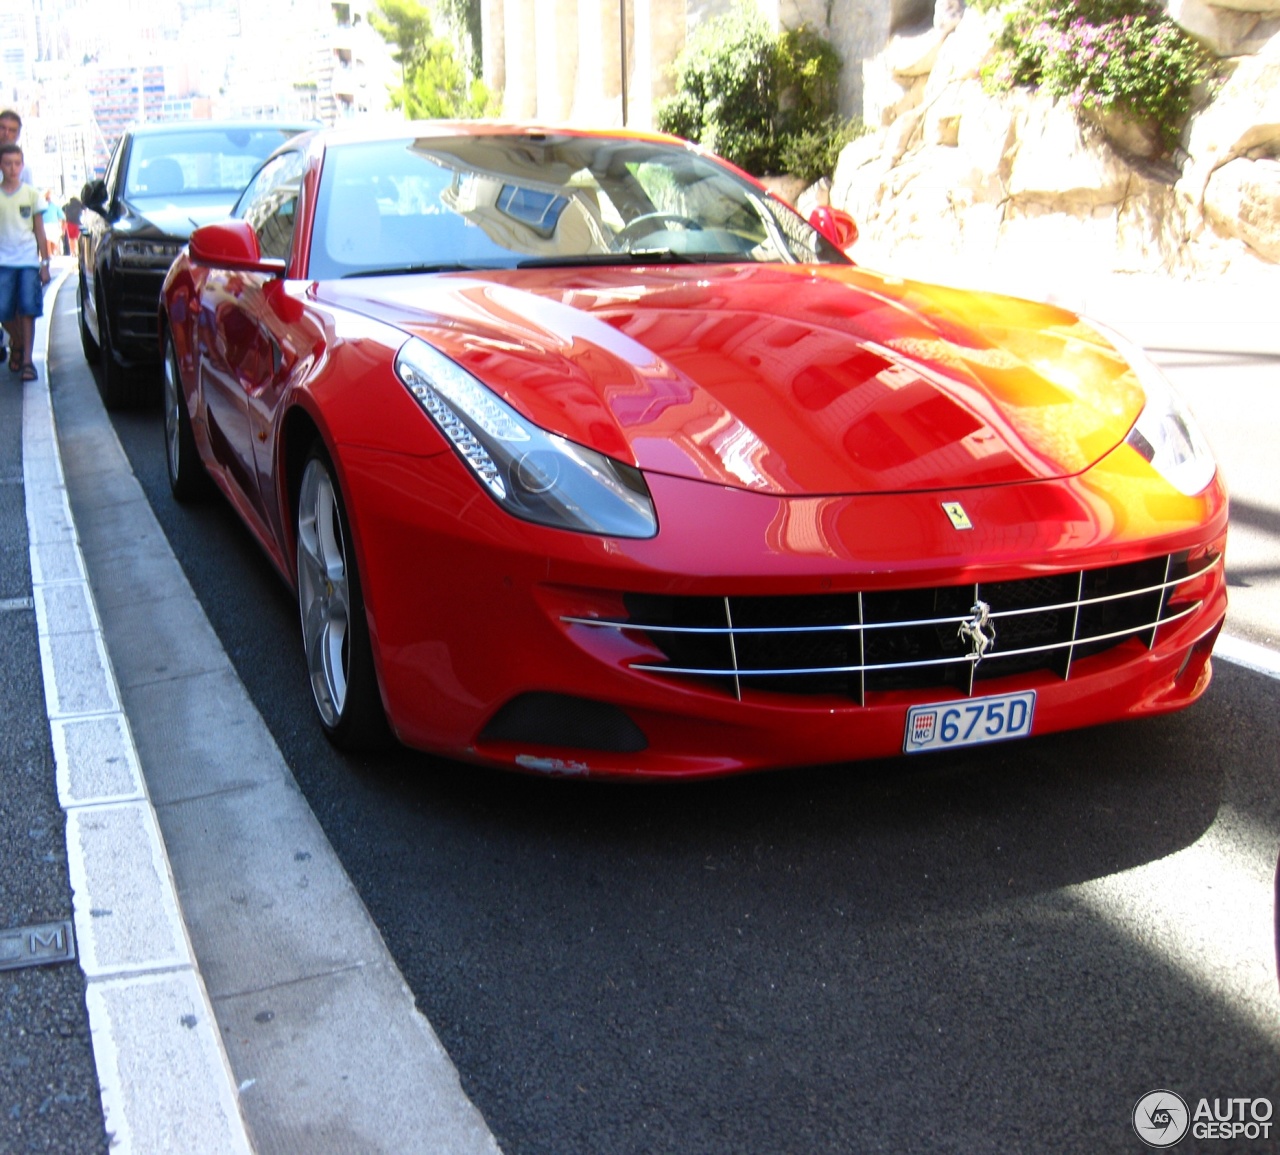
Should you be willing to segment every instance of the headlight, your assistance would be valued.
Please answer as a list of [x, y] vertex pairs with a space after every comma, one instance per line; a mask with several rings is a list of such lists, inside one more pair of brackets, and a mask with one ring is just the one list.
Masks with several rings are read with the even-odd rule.
[[656, 512], [642, 475], [637, 469], [539, 428], [520, 415], [462, 368], [416, 337], [405, 344], [396, 358], [396, 371], [404, 384], [494, 500], [516, 517], [548, 526], [615, 537], [648, 538], [657, 534]]
[[167, 269], [171, 264], [183, 247], [182, 242], [133, 239], [119, 241], [116, 250], [119, 261], [125, 265], [163, 269]]
[[1172, 485], [1185, 495], [1194, 496], [1202, 492], [1212, 481], [1216, 471], [1216, 464], [1211, 450], [1190, 411], [1159, 369], [1141, 348], [1103, 325], [1088, 319], [1087, 324], [1096, 331], [1124, 357], [1138, 380], [1146, 396], [1144, 408], [1125, 440]]

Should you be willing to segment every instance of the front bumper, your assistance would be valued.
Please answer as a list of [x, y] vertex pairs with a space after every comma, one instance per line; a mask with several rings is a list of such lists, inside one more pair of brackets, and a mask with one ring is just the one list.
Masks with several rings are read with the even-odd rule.
[[[1225, 616], [1226, 495], [1218, 481], [1196, 499], [1174, 494], [1123, 446], [1103, 465], [1069, 481], [969, 490], [959, 495], [975, 529], [956, 532], [939, 507], [955, 493], [787, 499], [660, 476], [650, 478], [662, 528], [651, 541], [625, 541], [559, 532], [515, 522], [479, 492], [451, 455], [417, 458], [346, 448], [338, 459], [350, 502], [384, 701], [393, 727], [406, 744], [454, 757], [542, 772], [602, 776], [700, 776], [901, 754], [907, 711], [913, 705], [1031, 689], [1038, 694], [1033, 735], [1184, 708], [1208, 687], [1210, 649]], [[974, 687], [870, 688], [858, 694], [777, 692], [640, 668], [654, 663], [654, 647], [629, 632], [590, 624], [616, 617], [628, 594], [713, 598], [823, 597], [836, 594], [1006, 582], [1119, 565], [1164, 555], [1220, 559], [1178, 592], [1184, 612], [1146, 637], [1131, 637], [1072, 662], [1068, 672], [1034, 669], [980, 681]]]

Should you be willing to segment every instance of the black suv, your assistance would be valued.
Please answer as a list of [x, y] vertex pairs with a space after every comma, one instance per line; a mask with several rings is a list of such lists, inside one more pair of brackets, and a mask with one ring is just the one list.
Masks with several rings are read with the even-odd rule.
[[85, 356], [91, 364], [101, 364], [100, 387], [105, 405], [114, 407], [141, 402], [152, 394], [153, 373], [128, 373], [132, 367], [158, 365], [157, 317], [159, 293], [169, 266], [196, 226], [226, 217], [260, 162], [288, 137], [317, 125], [258, 121], [226, 122], [208, 120], [138, 124], [125, 131], [114, 150], [104, 178], [87, 182], [80, 196], [84, 206], [78, 252], [80, 333]]

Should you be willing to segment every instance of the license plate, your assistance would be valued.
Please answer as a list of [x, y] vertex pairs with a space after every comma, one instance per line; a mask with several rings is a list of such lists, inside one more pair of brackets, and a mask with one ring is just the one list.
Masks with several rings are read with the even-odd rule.
[[1035, 704], [1035, 691], [1027, 691], [910, 708], [907, 713], [904, 746], [905, 753], [954, 748], [1026, 736], [1030, 734]]

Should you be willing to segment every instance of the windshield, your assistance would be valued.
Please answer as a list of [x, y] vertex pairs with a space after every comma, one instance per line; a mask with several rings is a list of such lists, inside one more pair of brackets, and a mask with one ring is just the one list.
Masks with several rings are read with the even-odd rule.
[[564, 134], [461, 135], [332, 145], [326, 153], [314, 226], [309, 275], [318, 279], [400, 272], [668, 262], [846, 262], [848, 258], [794, 212], [724, 166], [679, 144]]
[[264, 126], [249, 128], [197, 128], [135, 136], [131, 144], [124, 190], [125, 197], [171, 197], [177, 195], [224, 194], [231, 202], [267, 156], [294, 133], [292, 129]]

